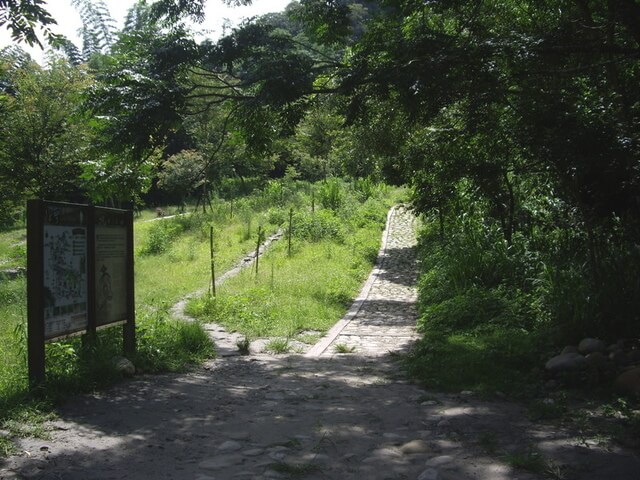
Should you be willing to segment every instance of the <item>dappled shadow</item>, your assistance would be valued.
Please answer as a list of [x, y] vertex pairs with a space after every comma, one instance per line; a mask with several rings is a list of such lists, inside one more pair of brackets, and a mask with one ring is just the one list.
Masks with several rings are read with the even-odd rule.
[[[52, 441], [27, 441], [32, 457], [13, 457], [9, 463], [23, 478], [54, 479], [200, 479], [261, 478], [276, 463], [283, 473], [302, 472], [307, 479], [356, 479], [417, 478], [430, 460], [449, 478], [513, 479], [517, 477], [504, 460], [505, 453], [525, 452], [529, 445], [538, 445], [551, 460], [571, 464], [571, 471], [584, 468], [577, 477], [585, 480], [609, 478], [628, 480], [637, 478], [638, 460], [626, 452], [574, 446], [567, 433], [529, 422], [522, 407], [504, 402], [482, 402], [466, 397], [429, 393], [402, 380], [398, 365], [387, 359], [369, 359], [348, 355], [335, 359], [311, 359], [296, 355], [279, 357], [238, 357], [212, 361], [206, 368], [187, 375], [147, 376], [118, 385], [106, 393], [80, 397], [68, 402], [61, 410]], [[543, 478], [537, 475], [518, 473], [517, 478]], [[414, 454], [408, 446], [411, 440], [423, 440], [413, 444]]]
[[408, 287], [413, 287], [417, 284], [418, 272], [416, 265], [416, 247], [405, 247], [401, 248], [387, 248], [378, 263], [379, 271], [377, 277], [379, 280]]

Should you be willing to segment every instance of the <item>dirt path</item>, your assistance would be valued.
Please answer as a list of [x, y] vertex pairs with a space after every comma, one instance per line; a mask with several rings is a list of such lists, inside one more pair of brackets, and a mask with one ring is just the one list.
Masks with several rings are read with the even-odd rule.
[[[301, 478], [330, 479], [492, 480], [554, 478], [638, 480], [640, 462], [633, 452], [599, 445], [598, 441], [527, 420], [525, 408], [510, 402], [482, 402], [467, 391], [455, 396], [426, 391], [404, 380], [391, 352], [406, 348], [416, 336], [412, 326], [415, 322], [415, 238], [411, 214], [401, 209], [390, 215], [380, 262], [353, 308], [326, 338], [303, 355], [270, 356], [260, 353], [247, 356], [222, 356], [190, 374], [139, 377], [100, 394], [77, 397], [60, 409], [60, 419], [52, 423], [52, 440], [26, 440], [21, 443], [22, 455], [11, 457], [0, 470], [0, 479], [187, 479], [200, 480]], [[524, 457], [533, 445], [548, 459], [532, 473], [510, 468], [508, 458]], [[336, 354], [335, 345], [355, 346], [354, 353]]]

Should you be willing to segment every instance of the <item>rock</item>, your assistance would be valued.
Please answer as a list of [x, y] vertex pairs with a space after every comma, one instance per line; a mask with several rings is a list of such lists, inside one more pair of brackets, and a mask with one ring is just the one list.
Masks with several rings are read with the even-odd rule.
[[617, 351], [621, 351], [623, 350], [623, 346], [619, 343], [615, 343], [608, 346], [606, 350], [607, 352], [612, 353]]
[[401, 457], [401, 451], [396, 448], [381, 448], [372, 451], [371, 456], [363, 461], [364, 462], [368, 461], [370, 462], [374, 461], [395, 459]]
[[619, 392], [640, 396], [640, 367], [635, 367], [622, 373], [617, 377], [614, 383], [614, 386]]
[[6, 269], [0, 270], [0, 283], [4, 279], [8, 280], [12, 280], [26, 275], [26, 268], [22, 267], [15, 267], [17, 268]]
[[418, 480], [437, 480], [440, 478], [438, 470], [437, 470], [433, 468], [428, 468], [425, 470], [419, 475]]
[[565, 346], [561, 352], [561, 356], [562, 355], [570, 353], [579, 353], [578, 347], [573, 345], [567, 345], [569, 346]]
[[125, 376], [130, 377], [134, 375], [136, 371], [135, 366], [130, 360], [121, 356], [117, 356], [112, 359], [112, 363], [115, 369], [120, 373]]
[[242, 451], [243, 455], [251, 457], [258, 456], [262, 455], [264, 453], [264, 449], [262, 448], [253, 448], [255, 449], [250, 449], [243, 452]]
[[440, 467], [447, 464], [451, 463], [453, 460], [455, 458], [449, 455], [439, 455], [441, 456], [437, 456], [430, 459], [426, 462], [425, 466], [430, 467]]
[[237, 441], [231, 440], [229, 440], [224, 442], [217, 448], [221, 452], [232, 452], [240, 450], [242, 448], [242, 444]]
[[601, 352], [605, 351], [606, 347], [605, 343], [599, 339], [591, 338], [585, 338], [579, 343], [578, 347], [578, 351], [584, 355], [595, 352]]
[[421, 439], [415, 439], [404, 444], [400, 447], [400, 451], [404, 454], [426, 453], [433, 451], [429, 444], [425, 441]]
[[640, 361], [640, 350], [635, 349], [637, 350], [632, 350], [627, 353], [627, 356], [629, 363], [634, 363], [632, 364], [639, 363]]
[[600, 370], [606, 369], [609, 365], [608, 358], [600, 351], [590, 353], [585, 357], [589, 363], [589, 365], [593, 368]]
[[545, 365], [546, 370], [553, 372], [580, 370], [588, 368], [588, 362], [585, 357], [577, 353], [566, 353], [554, 357], [547, 361]]
[[231, 467], [238, 464], [242, 461], [239, 456], [229, 455], [223, 455], [204, 460], [197, 465], [200, 469], [214, 470]]
[[619, 366], [624, 366], [628, 364], [629, 360], [627, 355], [624, 351], [620, 350], [614, 350], [616, 351], [612, 351], [609, 355], [609, 359], [614, 363]]
[[451, 422], [447, 419], [442, 419], [437, 423], [437, 427], [440, 428], [446, 428], [450, 426], [451, 424]]

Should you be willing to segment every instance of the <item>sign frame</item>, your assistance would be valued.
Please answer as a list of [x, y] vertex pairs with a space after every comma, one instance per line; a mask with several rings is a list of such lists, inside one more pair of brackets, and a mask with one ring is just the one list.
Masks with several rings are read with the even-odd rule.
[[[45, 343], [74, 335], [84, 334], [88, 344], [95, 341], [97, 329], [122, 323], [124, 353], [129, 356], [135, 354], [135, 316], [133, 238], [133, 211], [87, 205], [30, 199], [27, 203], [27, 270], [28, 364], [30, 385], [38, 385], [45, 380]], [[118, 315], [102, 315], [98, 323], [98, 296], [102, 295], [101, 299], [104, 307], [105, 275], [102, 284], [96, 277], [98, 270], [97, 261], [105, 262], [105, 256], [110, 257], [109, 266], [117, 270], [118, 285], [116, 302], [119, 306]], [[71, 325], [75, 320], [75, 327], [52, 331], [52, 325], [45, 322], [54, 315], [74, 311], [70, 319], [61, 318], [57, 325]], [[50, 287], [53, 281], [67, 301], [81, 300], [72, 306], [56, 307], [57, 300]], [[78, 282], [84, 282], [84, 298], [86, 305], [86, 321], [80, 328], [83, 287]], [[109, 235], [104, 235], [105, 218], [114, 219], [113, 225], [107, 225]], [[58, 242], [54, 250], [52, 236], [58, 232]], [[45, 263], [45, 258], [51, 263], [59, 262], [53, 268]], [[72, 229], [71, 242], [67, 237], [68, 229]], [[107, 280], [109, 293], [111, 288], [109, 275]], [[58, 216], [51, 212], [68, 212]], [[96, 226], [96, 218], [100, 219], [101, 225]], [[109, 304], [113, 299], [113, 295], [108, 295]], [[83, 241], [81, 228], [84, 228], [84, 244]], [[101, 258], [96, 252], [101, 247]], [[104, 238], [96, 239], [98, 233]]]

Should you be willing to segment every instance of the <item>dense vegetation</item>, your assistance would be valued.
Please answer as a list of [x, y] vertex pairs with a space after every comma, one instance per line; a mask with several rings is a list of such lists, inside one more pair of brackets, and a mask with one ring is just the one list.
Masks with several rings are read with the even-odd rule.
[[[640, 251], [636, 242], [640, 231], [640, 88], [640, 6], [633, 0], [458, 0], [445, 2], [314, 0], [293, 1], [285, 11], [248, 21], [217, 41], [196, 42], [186, 20], [203, 21], [203, 1], [162, 0], [150, 6], [141, 1], [131, 10], [123, 31], [114, 31], [102, 1], [76, 0], [85, 24], [84, 46], [57, 38], [47, 67], [36, 66], [19, 48], [5, 48], [0, 57], [0, 222], [10, 226], [18, 217], [24, 198], [37, 195], [55, 199], [84, 199], [113, 204], [192, 200], [207, 211], [214, 191], [222, 195], [230, 179], [249, 190], [253, 178], [323, 180], [333, 176], [363, 177], [412, 186], [414, 208], [427, 219], [422, 241], [424, 272], [420, 283], [421, 327], [426, 339], [411, 360], [411, 370], [428, 382], [439, 384], [434, 362], [457, 357], [491, 366], [455, 376], [461, 384], [481, 388], [491, 376], [524, 381], [545, 353], [589, 335], [609, 340], [640, 337]], [[15, 37], [30, 39], [28, 28]]]

